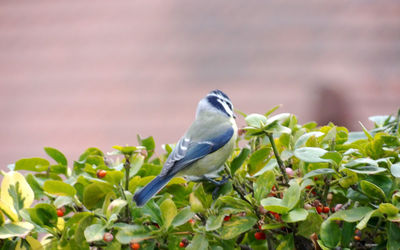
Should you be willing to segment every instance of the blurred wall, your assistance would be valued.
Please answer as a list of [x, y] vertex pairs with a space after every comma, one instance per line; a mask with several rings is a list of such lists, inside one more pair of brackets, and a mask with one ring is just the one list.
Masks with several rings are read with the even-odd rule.
[[278, 104], [284, 104], [279, 111], [295, 113], [302, 122], [316, 120], [324, 123], [331, 121], [359, 130], [358, 120], [368, 125], [367, 117], [371, 115], [395, 113], [400, 106], [400, 2], [393, 0], [371, 1], [270, 1], [261, 3], [257, 1], [199, 1], [195, 2], [165, 1], [140, 2], [134, 1], [53, 1], [47, 0], [25, 1], [1, 0], [0, 5], [0, 169], [22, 157], [44, 156], [42, 147], [51, 146], [60, 149], [72, 161], [89, 146], [96, 146], [107, 152], [116, 144], [136, 144], [136, 133], [145, 136], [153, 135], [160, 150], [161, 144], [176, 142], [192, 121], [197, 103], [208, 91], [217, 88], [224, 90], [232, 99], [236, 108], [246, 113], [263, 112]]

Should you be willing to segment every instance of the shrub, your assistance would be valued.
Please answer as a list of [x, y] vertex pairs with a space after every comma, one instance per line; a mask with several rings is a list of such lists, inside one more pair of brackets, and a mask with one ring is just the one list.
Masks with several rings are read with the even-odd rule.
[[346, 128], [330, 124], [320, 127], [312, 122], [302, 125], [298, 124], [296, 116], [287, 113], [270, 116], [274, 109], [265, 115], [253, 114], [246, 116], [247, 127], [239, 132], [246, 132], [238, 139], [246, 142], [244, 147], [238, 147], [226, 164], [223, 174], [230, 178], [216, 193], [214, 184], [187, 182], [181, 178], [175, 178], [161, 191], [143, 207], [136, 207], [131, 198], [135, 191], [146, 184], [160, 172], [163, 163], [172, 149], [173, 145], [164, 145], [165, 153], [160, 156], [154, 154], [155, 144], [152, 137], [138, 139], [139, 146], [115, 146], [114, 151], [106, 155], [97, 148], [88, 148], [71, 166], [60, 151], [48, 147], [44, 149], [53, 162], [40, 158], [21, 159], [9, 166], [10, 172], [2, 172], [3, 177], [0, 195], [0, 236], [2, 249], [24, 248], [29, 249], [88, 249], [94, 247], [105, 249], [181, 249], [316, 249], [349, 248], [400, 249], [400, 197], [399, 188], [400, 168], [399, 153], [400, 149], [399, 116], [377, 116], [370, 118], [375, 124], [374, 130], [368, 131], [362, 126], [363, 132], [349, 132]]

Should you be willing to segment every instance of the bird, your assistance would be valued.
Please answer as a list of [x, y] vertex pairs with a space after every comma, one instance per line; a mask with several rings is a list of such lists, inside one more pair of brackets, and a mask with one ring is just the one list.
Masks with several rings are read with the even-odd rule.
[[210, 92], [202, 99], [198, 103], [194, 122], [177, 143], [165, 162], [159, 175], [144, 187], [135, 193], [133, 199], [138, 207], [143, 206], [157, 193], [174, 177], [182, 177], [189, 181], [208, 181], [220, 186], [228, 180], [224, 178], [220, 181], [214, 180], [223, 168], [225, 162], [233, 152], [235, 146], [237, 135], [236, 115], [234, 113], [233, 105], [229, 97], [223, 92], [217, 89]]

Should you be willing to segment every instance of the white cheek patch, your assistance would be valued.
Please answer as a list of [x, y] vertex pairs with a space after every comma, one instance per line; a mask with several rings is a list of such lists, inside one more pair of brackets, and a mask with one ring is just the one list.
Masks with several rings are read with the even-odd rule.
[[216, 100], [222, 105], [225, 110], [231, 117], [233, 116], [233, 112], [227, 104], [223, 101], [219, 99]]

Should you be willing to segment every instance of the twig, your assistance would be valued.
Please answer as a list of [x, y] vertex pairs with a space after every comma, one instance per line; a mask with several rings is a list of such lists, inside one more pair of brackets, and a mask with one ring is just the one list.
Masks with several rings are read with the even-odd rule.
[[289, 179], [286, 173], [286, 170], [283, 162], [280, 157], [279, 153], [275, 144], [272, 133], [268, 133], [266, 134], [269, 139], [270, 142], [273, 149], [274, 154], [280, 169], [284, 179], [284, 184], [288, 184], [289, 183]]

